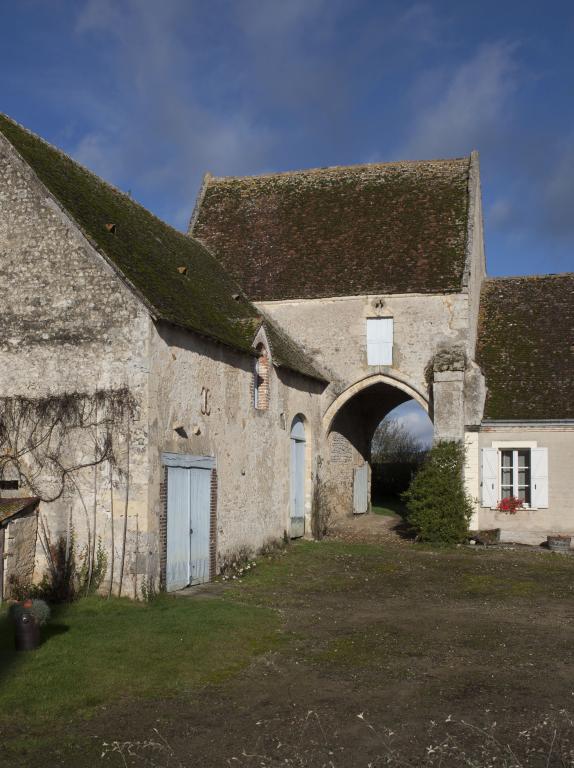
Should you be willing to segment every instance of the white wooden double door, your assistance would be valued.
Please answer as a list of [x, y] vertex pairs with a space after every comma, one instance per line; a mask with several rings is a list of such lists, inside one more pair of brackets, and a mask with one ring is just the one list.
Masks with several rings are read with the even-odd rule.
[[210, 533], [211, 511], [211, 478], [214, 461], [211, 457], [195, 457], [184, 455], [168, 454], [163, 457], [164, 463], [167, 467], [167, 537], [166, 588], [168, 592], [209, 581], [210, 576]]

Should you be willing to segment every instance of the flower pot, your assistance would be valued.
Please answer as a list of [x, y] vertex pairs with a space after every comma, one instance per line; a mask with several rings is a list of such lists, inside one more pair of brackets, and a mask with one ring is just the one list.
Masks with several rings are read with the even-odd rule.
[[34, 650], [40, 645], [40, 627], [33, 616], [30, 612], [24, 611], [14, 619], [15, 637], [15, 647], [17, 651], [27, 651]]
[[549, 549], [554, 552], [564, 553], [568, 553], [570, 550], [571, 540], [571, 536], [557, 535], [548, 535], [547, 538], [547, 544]]
[[495, 545], [500, 543], [501, 531], [500, 527], [493, 529], [487, 529], [478, 531], [473, 537], [476, 542], [485, 546], [491, 545]]

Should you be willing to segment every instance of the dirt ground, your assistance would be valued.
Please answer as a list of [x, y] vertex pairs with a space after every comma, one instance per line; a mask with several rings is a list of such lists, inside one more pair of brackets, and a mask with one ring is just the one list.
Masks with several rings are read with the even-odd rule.
[[20, 734], [1, 766], [155, 766], [165, 768], [212, 766], [362, 768], [381, 766], [574, 766], [574, 729], [567, 713], [574, 710], [574, 643], [574, 558], [526, 549], [471, 548], [433, 549], [400, 540], [390, 533], [392, 518], [372, 518], [340, 529], [337, 537], [317, 543], [301, 542], [260, 564], [253, 575], [202, 597], [269, 606], [281, 613], [283, 641], [278, 650], [259, 658], [235, 678], [176, 699], [157, 701], [130, 701], [98, 710], [91, 718], [52, 725], [49, 741], [43, 725]]

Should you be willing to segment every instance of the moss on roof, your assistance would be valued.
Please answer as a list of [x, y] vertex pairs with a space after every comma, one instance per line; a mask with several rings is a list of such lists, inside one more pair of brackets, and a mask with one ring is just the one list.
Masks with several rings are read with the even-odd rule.
[[[235, 301], [232, 295], [238, 291], [235, 283], [201, 244], [167, 225], [130, 198], [106, 183], [61, 152], [8, 118], [0, 115], [0, 130], [75, 221], [94, 246], [119, 268], [122, 273], [148, 301], [159, 319], [169, 321], [242, 349], [250, 349], [257, 312], [247, 301]], [[111, 233], [106, 225], [114, 225], [115, 231]], [[245, 321], [253, 317], [253, 325]]]
[[574, 273], [554, 275], [488, 279], [484, 284], [481, 296], [477, 349], [477, 360], [485, 376], [488, 390], [484, 418], [508, 420], [551, 419], [574, 419]]
[[31, 509], [39, 503], [39, 498], [35, 497], [26, 497], [24, 498], [5, 498], [0, 499], [0, 524], [4, 523], [18, 514], [30, 508]]
[[[148, 303], [155, 318], [176, 324], [242, 351], [252, 352], [252, 342], [259, 323], [260, 313], [245, 297], [234, 280], [201, 243], [164, 223], [128, 196], [113, 187], [34, 134], [0, 113], [0, 131], [72, 218], [93, 246], [112, 263]], [[293, 352], [282, 357], [281, 364], [306, 374], [312, 367], [293, 343]]]
[[[264, 316], [263, 325], [269, 342], [271, 357], [274, 365], [281, 367], [285, 367], [292, 368], [296, 365], [295, 369], [304, 374], [311, 377], [324, 382], [328, 381], [327, 377], [321, 373], [318, 369], [285, 332], [271, 321], [268, 316]], [[291, 360], [291, 365], [286, 362]]]
[[355, 295], [374, 293], [439, 293], [461, 291], [466, 252], [468, 209], [469, 158], [448, 160], [393, 163], [319, 169], [245, 178], [207, 178], [191, 233], [206, 244], [241, 285], [252, 301]]

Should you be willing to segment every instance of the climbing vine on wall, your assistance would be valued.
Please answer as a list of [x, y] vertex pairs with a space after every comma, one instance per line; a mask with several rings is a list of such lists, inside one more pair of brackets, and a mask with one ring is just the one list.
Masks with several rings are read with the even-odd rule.
[[83, 393], [77, 392], [34, 398], [21, 397], [0, 397], [0, 478], [17, 476], [21, 484], [45, 502], [55, 501], [74, 483], [74, 474], [83, 469], [107, 462], [117, 465], [116, 452], [117, 438], [126, 431], [135, 414], [136, 406], [135, 400], [128, 388]]
[[[133, 422], [137, 414], [136, 399], [126, 386], [118, 389], [98, 390], [92, 393], [71, 392], [34, 398], [20, 396], [0, 398], [0, 478], [18, 479], [19, 485], [47, 504], [62, 498], [77, 498], [85, 514], [87, 538], [82, 557], [87, 591], [92, 588], [94, 572], [98, 567], [97, 542], [98, 470], [105, 462], [108, 467], [111, 525], [111, 566], [109, 594], [114, 580], [114, 534], [113, 473], [123, 477], [125, 488], [124, 520], [121, 541], [121, 557], [119, 571], [119, 590], [121, 594], [126, 547], [128, 505], [130, 489], [130, 446]], [[39, 537], [49, 565], [54, 544], [49, 535], [46, 520], [40, 519]], [[68, 520], [65, 551], [69, 552], [73, 529], [71, 506]], [[125, 454], [123, 460], [119, 461], [118, 450], [120, 444]], [[86, 492], [92, 497], [90, 512]], [[91, 478], [86, 487], [86, 470]]]

